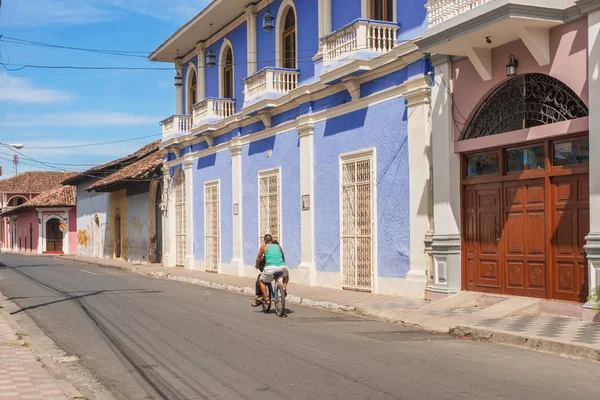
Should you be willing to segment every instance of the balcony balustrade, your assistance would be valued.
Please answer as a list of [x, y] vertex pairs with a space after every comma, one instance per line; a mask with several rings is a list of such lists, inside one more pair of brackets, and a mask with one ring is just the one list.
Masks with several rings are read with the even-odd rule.
[[226, 118], [230, 117], [235, 114], [235, 99], [211, 98], [206, 98], [206, 99], [192, 106], [193, 114], [193, 125], [198, 126], [204, 124], [217, 122]]
[[244, 107], [264, 99], [273, 99], [281, 96], [297, 88], [298, 86], [299, 71], [292, 69], [273, 68], [269, 67], [261, 70], [250, 76], [244, 80], [244, 95], [245, 93]]
[[324, 70], [331, 70], [332, 65], [337, 65], [357, 59], [370, 59], [382, 54], [392, 51], [397, 44], [397, 33], [399, 26], [395, 23], [371, 20], [359, 19], [344, 27], [322, 38], [321, 41], [323, 49], [323, 58]]
[[491, 0], [428, 0], [426, 7], [428, 11], [428, 23], [430, 28], [441, 23], [466, 12], [486, 3], [493, 1]]
[[191, 133], [192, 121], [192, 117], [189, 115], [174, 115], [166, 119], [161, 122], [163, 139], [164, 140], [185, 135]]

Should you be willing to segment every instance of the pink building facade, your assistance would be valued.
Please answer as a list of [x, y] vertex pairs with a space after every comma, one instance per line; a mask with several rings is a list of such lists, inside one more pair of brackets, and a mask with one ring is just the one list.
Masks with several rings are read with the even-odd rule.
[[432, 93], [432, 135], [434, 232], [433, 239], [433, 277], [429, 290], [433, 298], [465, 290], [496, 294], [513, 295], [583, 303], [586, 310], [596, 308], [598, 299], [600, 267], [600, 2], [595, 0], [488, 0], [450, 1], [428, 0], [429, 26], [418, 44], [421, 50], [431, 54], [434, 74]]

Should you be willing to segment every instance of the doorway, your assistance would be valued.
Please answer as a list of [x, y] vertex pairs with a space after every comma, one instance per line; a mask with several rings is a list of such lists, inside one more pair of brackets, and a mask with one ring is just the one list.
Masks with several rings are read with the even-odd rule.
[[585, 237], [589, 231], [589, 186], [587, 137], [576, 137], [570, 139], [488, 151], [463, 157], [463, 287], [467, 290], [569, 301], [585, 302], [588, 293], [587, 262], [584, 249]]
[[119, 211], [118, 209], [115, 218], [114, 239], [115, 237], [114, 244], [114, 257], [116, 258], [120, 258], [121, 256], [122, 243], [121, 226], [121, 216]]
[[46, 224], [46, 252], [63, 252], [63, 234], [60, 230], [60, 219], [54, 218], [49, 220]]

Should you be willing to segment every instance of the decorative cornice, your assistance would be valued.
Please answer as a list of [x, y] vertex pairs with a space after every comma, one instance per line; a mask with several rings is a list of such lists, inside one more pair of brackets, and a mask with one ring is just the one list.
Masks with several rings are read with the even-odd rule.
[[232, 156], [237, 156], [241, 155], [242, 147], [242, 145], [239, 139], [237, 139], [229, 143], [229, 149], [231, 153]]
[[407, 100], [409, 107], [424, 104], [429, 104], [431, 100], [431, 80], [430, 76], [426, 76], [409, 81], [406, 87], [406, 91], [403, 93], [403, 97]]
[[298, 132], [300, 138], [308, 136], [312, 136], [314, 133], [314, 127], [315, 125], [311, 115], [307, 115], [297, 119], [298, 124], [296, 129]]
[[184, 159], [183, 164], [182, 162], [184, 170], [188, 170], [192, 169], [193, 165], [193, 159]]
[[582, 13], [587, 14], [594, 11], [600, 10], [600, 1], [596, 0], [576, 0], [576, 3]]
[[439, 54], [433, 54], [435, 55], [431, 55], [430, 60], [433, 66], [437, 67], [445, 63], [451, 63], [452, 61], [452, 57], [447, 55]]

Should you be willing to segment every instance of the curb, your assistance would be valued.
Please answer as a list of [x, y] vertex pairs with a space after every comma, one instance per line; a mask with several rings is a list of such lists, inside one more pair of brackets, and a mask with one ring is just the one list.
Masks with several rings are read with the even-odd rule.
[[122, 266], [106, 264], [99, 261], [95, 261], [70, 257], [62, 255], [56, 255], [51, 257], [58, 260], [75, 262], [83, 264], [91, 265], [119, 270], [132, 272], [136, 272], [138, 268], [134, 268], [126, 266]]
[[600, 362], [600, 350], [594, 349], [579, 345], [550, 340], [537, 336], [522, 336], [515, 334], [502, 331], [494, 331], [467, 326], [459, 326], [450, 331], [454, 335], [479, 340], [520, 347], [532, 350], [565, 357], [573, 357], [585, 359], [596, 362]]
[[[244, 287], [207, 281], [195, 278], [184, 277], [170, 274], [165, 272], [150, 272], [146, 273], [139, 273], [142, 275], [159, 279], [171, 280], [188, 283], [214, 289], [226, 291], [239, 294], [243, 294], [251, 296], [255, 296], [255, 288], [249, 287]], [[295, 304], [334, 311], [353, 312], [358, 312], [362, 314], [361, 310], [355, 307], [326, 301], [318, 301], [291, 295], [286, 297], [286, 301]]]

